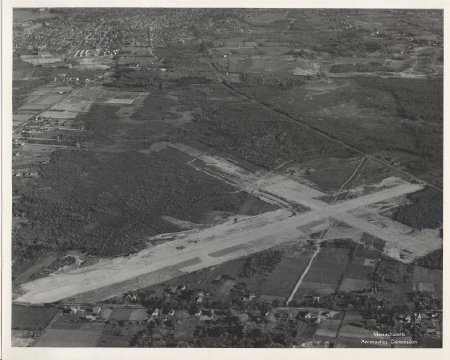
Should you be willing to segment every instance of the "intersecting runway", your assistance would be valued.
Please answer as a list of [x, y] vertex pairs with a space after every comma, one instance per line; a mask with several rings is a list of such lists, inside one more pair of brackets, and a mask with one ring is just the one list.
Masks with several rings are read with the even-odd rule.
[[[68, 299], [79, 302], [100, 301], [130, 290], [146, 287], [181, 275], [267, 249], [277, 245], [292, 241], [306, 242], [310, 237], [299, 229], [305, 225], [328, 219], [335, 219], [361, 232], [365, 232], [385, 241], [387, 251], [394, 255], [404, 249], [408, 255], [403, 261], [411, 261], [417, 256], [423, 255], [441, 245], [436, 239], [426, 243], [411, 235], [400, 233], [394, 229], [382, 228], [349, 213], [353, 210], [408, 194], [422, 189], [422, 185], [403, 182], [391, 187], [334, 204], [329, 204], [319, 199], [324, 194], [313, 188], [277, 174], [265, 175], [250, 172], [224, 159], [210, 156], [185, 146], [176, 145], [177, 150], [183, 151], [195, 159], [189, 165], [252, 193], [264, 200], [280, 205], [280, 209], [255, 216], [239, 217], [238, 221], [231, 220], [206, 229], [181, 232], [173, 234], [174, 240], [144, 250], [133, 255], [100, 261], [96, 264], [68, 272], [42, 278], [22, 285], [19, 296], [14, 301], [21, 303], [45, 303]], [[291, 209], [300, 204], [308, 210], [298, 214]]]

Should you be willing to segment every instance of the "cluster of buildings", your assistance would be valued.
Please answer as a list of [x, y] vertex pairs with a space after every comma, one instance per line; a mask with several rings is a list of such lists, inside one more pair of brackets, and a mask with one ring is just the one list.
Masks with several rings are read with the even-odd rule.
[[96, 306], [90, 307], [92, 306], [72, 305], [73, 306], [65, 305], [67, 306], [63, 306], [62, 313], [65, 314], [84, 320], [93, 321], [99, 319], [102, 308], [100, 306]]
[[54, 56], [58, 56], [68, 58], [72, 56], [88, 56], [115, 55], [120, 47], [120, 33], [118, 29], [117, 24], [107, 21], [102, 17], [95, 17], [91, 15], [88, 19], [84, 14], [78, 14], [79, 10], [74, 10], [77, 14], [73, 16], [66, 16], [63, 14], [54, 18], [33, 21], [31, 25], [27, 26], [22, 26], [16, 25], [14, 33], [14, 46], [15, 50], [30, 55], [39, 55], [38, 51], [45, 51]]

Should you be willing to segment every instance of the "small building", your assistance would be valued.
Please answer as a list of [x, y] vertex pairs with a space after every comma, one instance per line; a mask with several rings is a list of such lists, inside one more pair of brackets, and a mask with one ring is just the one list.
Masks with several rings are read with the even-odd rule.
[[77, 311], [76, 316], [77, 317], [81, 319], [85, 319], [86, 317], [86, 311], [83, 309], [81, 309]]
[[93, 314], [97, 315], [100, 314], [101, 310], [101, 307], [99, 306], [94, 306], [92, 310]]
[[78, 306], [72, 306], [70, 309], [71, 314], [76, 315], [79, 313], [81, 313], [85, 311], [86, 310], [82, 309]]
[[199, 318], [202, 321], [208, 321], [213, 319], [214, 315], [213, 311], [211, 310], [205, 310], [201, 311], [201, 314]]
[[252, 293], [247, 295], [246, 295], [241, 298], [241, 300], [245, 302], [249, 302], [253, 300], [254, 298], [255, 300], [256, 295]]
[[256, 47], [259, 45], [254, 41], [244, 41], [244, 47]]

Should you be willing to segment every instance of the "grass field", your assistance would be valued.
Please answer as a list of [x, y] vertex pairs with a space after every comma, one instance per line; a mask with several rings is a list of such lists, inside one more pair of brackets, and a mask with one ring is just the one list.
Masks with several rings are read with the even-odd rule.
[[85, 323], [81, 327], [73, 326], [76, 328], [69, 329], [53, 328], [46, 331], [43, 336], [39, 338], [34, 346], [37, 347], [95, 347], [97, 346], [104, 327], [104, 323]]
[[112, 309], [104, 309], [107, 311], [102, 312], [102, 316], [108, 320], [113, 321], [142, 321], [148, 319], [147, 309], [143, 308], [114, 308]]
[[318, 328], [315, 334], [315, 335], [335, 338], [337, 335], [338, 330], [342, 321], [341, 319], [327, 319], [321, 323]]
[[257, 292], [263, 295], [279, 296], [285, 298], [290, 294], [301, 274], [304, 270], [313, 252], [309, 250], [305, 250], [301, 256], [293, 257], [287, 256], [283, 258], [279, 264], [270, 274], [266, 280], [258, 285]]
[[376, 268], [377, 263], [381, 255], [379, 252], [367, 248], [358, 244], [352, 257], [352, 260], [346, 271], [339, 289], [341, 291], [349, 292], [354, 291], [360, 291], [371, 287], [373, 274]]
[[141, 324], [134, 321], [129, 322], [129, 321], [118, 322], [114, 321], [110, 321], [110, 322], [106, 324], [101, 335], [100, 336], [97, 343], [99, 347], [129, 347], [134, 336], [138, 332], [143, 330], [148, 326], [145, 324]]
[[329, 284], [337, 284], [339, 280], [346, 268], [350, 259], [351, 249], [335, 248], [327, 248], [322, 249], [314, 260], [310, 269], [304, 280], [307, 282], [315, 282]]
[[122, 308], [120, 309], [114, 309], [109, 317], [109, 320], [124, 321], [128, 321], [133, 312], [133, 309], [126, 309]]
[[345, 277], [342, 281], [340, 288], [339, 286], [339, 291], [348, 292], [357, 291], [361, 291], [365, 289], [369, 289], [371, 286], [371, 282], [370, 280], [366, 280], [356, 279]]
[[345, 248], [323, 247], [313, 261], [311, 266], [297, 292], [294, 296], [294, 300], [301, 300], [304, 296], [309, 295], [330, 294], [336, 291], [339, 284], [344, 274], [350, 260], [350, 257], [353, 250]]
[[376, 338], [373, 330], [369, 330], [364, 328], [365, 320], [362, 315], [355, 313], [347, 313], [342, 321], [341, 328], [339, 332], [339, 338], [344, 338], [349, 337], [347, 338], [364, 339], [369, 339]]
[[375, 274], [374, 279], [382, 285], [388, 287], [392, 292], [390, 296], [392, 305], [398, 305], [407, 303], [409, 301], [407, 294], [412, 291], [413, 282], [413, 278], [412, 274], [413, 268], [402, 263], [388, 258], [382, 258]]
[[12, 307], [12, 324], [11, 328], [18, 330], [41, 330], [45, 329], [58, 311], [55, 307], [36, 307], [22, 306], [14, 304]]
[[413, 278], [412, 291], [419, 291], [435, 293], [438, 297], [442, 297], [443, 285], [443, 278], [442, 271], [438, 270], [432, 270], [419, 266], [414, 266], [413, 274]]

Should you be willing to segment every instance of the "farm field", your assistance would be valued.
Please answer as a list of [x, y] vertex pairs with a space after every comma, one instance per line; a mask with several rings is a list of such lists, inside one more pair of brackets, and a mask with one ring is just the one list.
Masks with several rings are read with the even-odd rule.
[[301, 301], [304, 296], [325, 294], [330, 294], [335, 292], [344, 274], [351, 259], [352, 249], [325, 247], [320, 249], [320, 252], [314, 260], [300, 287], [294, 296], [294, 300]]
[[372, 279], [381, 255], [378, 251], [370, 250], [360, 245], [358, 245], [355, 250], [351, 262], [346, 271], [343, 279], [339, 288], [339, 291], [348, 292], [357, 291], [361, 291], [365, 289], [370, 289], [372, 286]]
[[369, 330], [364, 328], [364, 324], [365, 320], [361, 315], [352, 313], [347, 313], [342, 321], [342, 324], [338, 334], [340, 338], [354, 338], [359, 339], [363, 338], [372, 339], [377, 339], [373, 332]]
[[[184, 284], [192, 290], [202, 289], [211, 293], [211, 301], [227, 302], [239, 299], [239, 294], [254, 293], [257, 297], [268, 301], [277, 300], [282, 304], [294, 286], [312, 254], [312, 250], [295, 244], [287, 244], [264, 252], [258, 253], [249, 257], [230, 261], [217, 266], [180, 277], [169, 282], [165, 282], [159, 286], [150, 287], [143, 290], [158, 294], [165, 288], [172, 286], [180, 286]], [[262, 265], [265, 258], [274, 263], [267, 268]]]
[[280, 263], [270, 275], [268, 279], [258, 286], [256, 293], [277, 297], [281, 297], [283, 300], [287, 297], [306, 266], [312, 254], [312, 251], [305, 249], [300, 254], [293, 256], [288, 254], [282, 259]]
[[48, 325], [53, 318], [57, 313], [57, 309], [50, 307], [26, 307], [18, 305], [13, 305], [12, 310], [12, 329], [21, 330], [44, 330]]
[[66, 327], [60, 327], [56, 326], [47, 330], [37, 341], [34, 345], [36, 347], [96, 347], [101, 336], [104, 325], [103, 323], [92, 323], [90, 324], [84, 324], [79, 326], [74, 325]]

